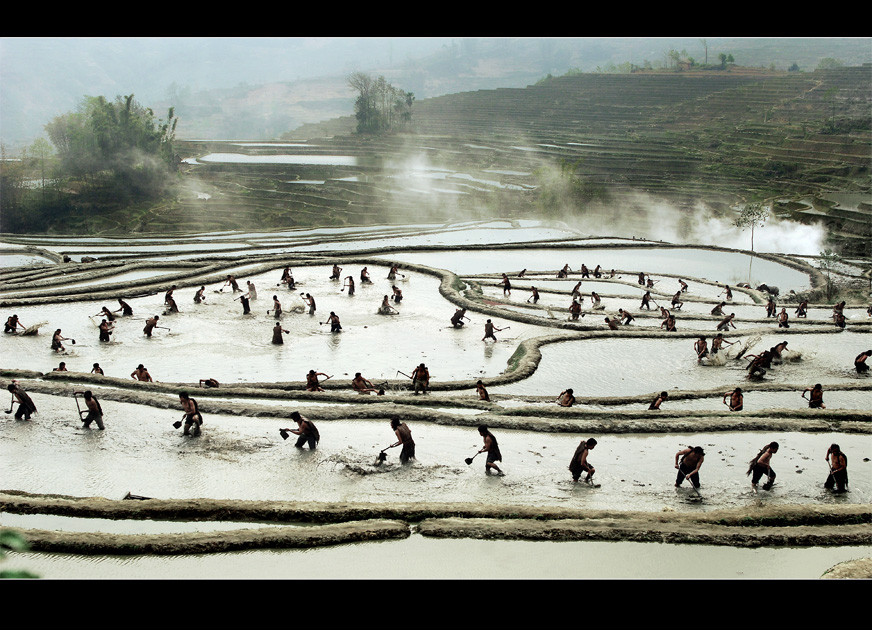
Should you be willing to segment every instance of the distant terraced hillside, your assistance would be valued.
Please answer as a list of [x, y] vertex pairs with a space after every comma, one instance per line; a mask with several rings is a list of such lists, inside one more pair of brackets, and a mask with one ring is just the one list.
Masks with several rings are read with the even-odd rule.
[[[805, 73], [773, 73], [735, 68], [727, 72], [594, 74], [559, 77], [522, 89], [483, 90], [428, 99], [415, 103], [412, 126], [405, 132], [371, 137], [347, 133], [324, 138], [325, 130], [351, 130], [353, 117], [300, 128], [285, 138], [306, 141], [304, 146], [186, 143], [186, 156], [220, 152], [248, 155], [246, 162], [202, 162], [185, 168], [191, 187], [212, 197], [206, 202], [192, 194], [167, 213], [146, 217], [147, 230], [177, 227], [181, 216], [189, 227], [272, 226], [401, 222], [498, 216], [523, 217], [537, 211], [558, 216], [584, 211], [588, 202], [625, 209], [643, 193], [681, 207], [706, 206], [723, 209], [746, 200], [780, 200], [779, 211], [796, 217], [828, 215], [832, 235], [859, 236], [868, 250], [871, 217], [869, 201], [872, 154], [872, 66], [866, 66]], [[561, 178], [556, 173], [571, 174], [588, 195], [574, 207], [549, 208], [555, 197], [543, 194]], [[837, 192], [862, 193], [866, 203], [838, 209], [824, 197]], [[293, 154], [297, 163], [253, 163], [254, 156]]]

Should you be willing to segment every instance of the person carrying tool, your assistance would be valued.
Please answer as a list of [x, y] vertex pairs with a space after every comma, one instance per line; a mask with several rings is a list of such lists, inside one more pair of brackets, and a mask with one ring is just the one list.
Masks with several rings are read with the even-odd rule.
[[[731, 392], [725, 393], [723, 397], [722, 402], [728, 406], [730, 411], [741, 411], [743, 408], [743, 394], [741, 388], [737, 387]], [[727, 398], [729, 395], [729, 403], [727, 403]]]
[[324, 376], [328, 379], [332, 377], [324, 373], [316, 372], [314, 370], [310, 370], [306, 376], [306, 391], [317, 392], [323, 392], [325, 391], [320, 385], [318, 378], [318, 376]]
[[[81, 418], [82, 411], [80, 409], [80, 418], [84, 423], [83, 428], [90, 428], [91, 423], [95, 422], [99, 430], [104, 430], [103, 415], [102, 409], [97, 399], [89, 389], [83, 392], [74, 392], [74, 396], [83, 395], [88, 414], [83, 418]], [[78, 398], [77, 400], [77, 408], [78, 406]]]
[[504, 476], [503, 471], [497, 466], [496, 462], [501, 462], [502, 458], [498, 443], [494, 435], [491, 433], [486, 425], [480, 425], [478, 428], [479, 435], [483, 437], [484, 444], [483, 448], [478, 451], [478, 453], [487, 452], [487, 457], [485, 469], [486, 474], [491, 474], [491, 469], [495, 469], [499, 476]]
[[675, 487], [680, 487], [687, 477], [694, 488], [700, 488], [699, 471], [704, 461], [704, 451], [701, 446], [693, 447], [689, 446], [675, 454], [675, 467], [678, 471], [675, 484]]
[[414, 389], [414, 393], [416, 396], [421, 389], [425, 395], [429, 386], [430, 375], [428, 369], [423, 362], [413, 370], [411, 377]]
[[584, 480], [587, 483], [592, 483], [592, 477], [595, 472], [595, 468], [587, 462], [587, 458], [590, 451], [594, 449], [597, 444], [596, 439], [591, 438], [586, 440], [582, 440], [578, 446], [570, 462], [569, 467], [574, 482], [578, 482], [583, 471], [587, 473]]
[[303, 448], [307, 443], [311, 451], [316, 449], [317, 444], [320, 440], [320, 434], [317, 428], [313, 422], [307, 418], [301, 415], [298, 411], [291, 412], [291, 417], [298, 425], [298, 429], [282, 429], [281, 432], [293, 433], [299, 437], [295, 444], [295, 448]]
[[758, 482], [765, 473], [767, 476], [767, 482], [762, 486], [763, 490], [770, 491], [775, 482], [776, 475], [770, 464], [772, 455], [778, 453], [779, 445], [777, 442], [772, 442], [764, 447], [750, 463], [746, 475], [750, 475], [753, 473], [751, 482], [753, 490], [756, 492]]
[[463, 319], [470, 319], [465, 316], [466, 309], [461, 308], [456, 310], [454, 314], [451, 318], [451, 323], [454, 328], [462, 328], [464, 325]]
[[485, 326], [485, 335], [482, 340], [483, 342], [489, 338], [496, 342], [497, 340], [494, 334], [494, 331], [500, 331], [504, 329], [495, 328], [495, 327], [491, 320], [492, 319], [487, 319]]
[[830, 473], [825, 482], [824, 487], [832, 491], [835, 486], [835, 491], [840, 493], [846, 491], [848, 482], [847, 465], [847, 457], [840, 449], [839, 444], [832, 444], [829, 448], [825, 458], [830, 468]]
[[19, 407], [14, 416], [16, 420], [24, 419], [26, 421], [30, 420], [32, 414], [37, 413], [37, 408], [30, 397], [15, 380], [7, 386], [7, 390], [11, 393], [12, 397], [10, 408], [6, 413], [11, 413], [14, 405], [17, 401]]
[[391, 448], [402, 445], [402, 450], [399, 457], [402, 464], [407, 464], [411, 459], [415, 459], [415, 443], [412, 437], [411, 431], [407, 424], [401, 422], [398, 417], [392, 417], [390, 424], [398, 439], [398, 441], [387, 448]]
[[181, 392], [179, 395], [180, 402], [183, 408], [184, 414], [184, 426], [183, 435], [189, 435], [193, 437], [198, 437], [201, 433], [201, 427], [203, 423], [203, 419], [202, 415], [199, 411], [197, 401], [189, 396], [188, 392]]

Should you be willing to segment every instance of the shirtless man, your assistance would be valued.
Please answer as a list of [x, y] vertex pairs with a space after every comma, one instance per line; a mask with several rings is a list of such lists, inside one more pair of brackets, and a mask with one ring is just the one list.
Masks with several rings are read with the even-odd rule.
[[573, 388], [568, 388], [560, 393], [558, 397], [557, 402], [560, 406], [565, 407], [572, 407], [576, 400], [573, 394]]
[[421, 389], [425, 395], [429, 386], [430, 374], [424, 363], [422, 363], [413, 370], [411, 378], [414, 388], [414, 394], [417, 395]]
[[284, 343], [283, 340], [283, 334], [288, 334], [291, 332], [289, 330], [283, 329], [279, 321], [277, 321], [273, 329], [272, 344], [280, 345]]
[[199, 379], [199, 387], [214, 388], [220, 388], [220, 383], [216, 379], [212, 378], [205, 379]]
[[320, 434], [313, 422], [296, 411], [291, 413], [291, 418], [298, 424], [298, 429], [282, 429], [281, 432], [289, 432], [299, 436], [295, 444], [295, 448], [301, 448], [308, 443], [310, 450], [314, 450], [320, 439]]
[[671, 301], [671, 306], [679, 311], [683, 305], [680, 298], [681, 296], [681, 291], [678, 291], [673, 297]]
[[114, 327], [111, 322], [110, 322], [103, 318], [99, 326], [99, 342], [110, 342], [110, 336], [114, 331]]
[[866, 360], [872, 356], [872, 349], [861, 352], [855, 359], [854, 364], [855, 369], [859, 375], [869, 371], [869, 367], [866, 363]]
[[488, 402], [490, 402], [489, 394], [483, 384], [482, 380], [478, 380], [476, 384], [476, 390], [481, 400]]
[[342, 331], [339, 317], [334, 313], [336, 312], [331, 311], [326, 323], [329, 323], [331, 326], [331, 333], [338, 333]]
[[702, 359], [709, 355], [708, 344], [705, 336], [701, 336], [694, 344], [694, 349], [697, 355], [698, 359], [698, 363], [701, 363]]
[[4, 329], [4, 333], [15, 333], [19, 327], [26, 330], [26, 328], [19, 320], [17, 313], [7, 318]]
[[176, 302], [172, 296], [171, 296], [166, 299], [167, 313], [178, 313], [179, 311], [178, 307]]
[[286, 284], [289, 290], [293, 290], [295, 287], [295, 282], [290, 267], [285, 267], [283, 271], [281, 279], [279, 284]]
[[768, 299], [766, 307], [767, 314], [767, 318], [776, 316], [776, 312], [777, 308], [776, 304], [771, 295]]
[[496, 342], [497, 340], [494, 334], [494, 331], [501, 331], [504, 329], [496, 328], [492, 322], [491, 319], [487, 319], [485, 326], [485, 335], [482, 340], [483, 342], [489, 338]]
[[681, 279], [678, 280], [678, 281], [680, 285], [680, 291], [678, 292], [687, 292], [688, 288], [688, 285]]
[[810, 392], [809, 398], [807, 398], [809, 404], [809, 408], [817, 408], [824, 409], [826, 408], [823, 402], [823, 392], [821, 384], [816, 384], [812, 387], [806, 388], [803, 392], [801, 396], [806, 399], [805, 393]]
[[392, 285], [392, 298], [396, 304], [402, 302], [403, 296], [402, 291], [395, 285]]
[[615, 318], [611, 320], [609, 317], [605, 317], [604, 320], [607, 325], [608, 325], [609, 329], [615, 331], [619, 329], [619, 320]]
[[770, 348], [770, 352], [772, 353], [773, 358], [782, 359], [782, 353], [786, 350], [788, 343], [787, 341], [784, 341]]
[[52, 372], [59, 372], [68, 371], [66, 367], [66, 363], [64, 362], [60, 362], [57, 368], [53, 368]]
[[704, 461], [704, 451], [701, 446], [692, 447], [688, 447], [677, 452], [675, 456], [675, 467], [678, 471], [675, 484], [676, 488], [681, 486], [685, 478], [688, 478], [693, 487], [698, 489], [700, 486], [699, 471]]
[[578, 301], [574, 300], [573, 301], [569, 308], [570, 316], [571, 320], [578, 320], [580, 314], [582, 317], [583, 315], [581, 312], [581, 305]]
[[840, 449], [839, 444], [832, 444], [827, 451], [825, 459], [830, 467], [830, 473], [825, 482], [825, 488], [831, 490], [835, 487], [835, 491], [840, 493], [846, 491], [848, 482], [847, 467], [847, 457]]
[[761, 487], [767, 491], [772, 489], [776, 476], [774, 471], [771, 467], [771, 456], [778, 452], [779, 446], [778, 442], [771, 442], [769, 445], [765, 446], [755, 458], [750, 462], [748, 470], [746, 474], [753, 474], [751, 482], [753, 490], [757, 492], [757, 484], [763, 475], [767, 474], [767, 482]]
[[796, 317], [807, 318], [808, 300], [804, 299], [800, 303], [795, 312]]
[[731, 313], [730, 315], [726, 317], [720, 322], [716, 328], [716, 330], [723, 331], [728, 331], [731, 326], [734, 330], [737, 327], [732, 323], [735, 317], [735, 313]]
[[318, 392], [322, 392], [326, 391], [319, 384], [318, 376], [324, 376], [326, 380], [332, 377], [324, 373], [316, 372], [314, 370], [310, 370], [306, 376], [306, 391]]
[[622, 310], [624, 309], [619, 309], [619, 315], [620, 323], [624, 325], [629, 325], [635, 318], [627, 311]]
[[345, 284], [343, 285], [342, 290], [343, 291], [348, 287], [348, 295], [353, 296], [355, 292], [355, 284], [354, 280], [352, 276], [347, 276], [345, 280]]
[[451, 318], [451, 323], [454, 328], [462, 328], [464, 325], [463, 319], [470, 319], [465, 316], [466, 309], [456, 309], [455, 313]]
[[712, 340], [711, 351], [712, 354], [717, 354], [721, 350], [724, 343], [728, 345], [732, 345], [736, 342], [730, 342], [724, 338], [722, 333], [718, 333], [714, 339]]
[[32, 415], [37, 412], [36, 407], [29, 395], [22, 389], [18, 382], [14, 381], [7, 386], [7, 390], [12, 394], [12, 399], [9, 412], [11, 411], [15, 403], [18, 403], [19, 407], [14, 416], [17, 421], [23, 418], [26, 422], [30, 420]]
[[94, 363], [91, 372], [89, 372], [93, 374], [104, 375], [104, 370], [100, 367], [99, 363]]
[[660, 281], [653, 281], [653, 279], [649, 276], [646, 281], [644, 286], [648, 289], [650, 289], [654, 288], [655, 283]]
[[602, 276], [601, 265], [598, 264], [595, 269], [594, 268], [593, 274], [595, 278], [601, 278]]
[[837, 319], [838, 316], [843, 314], [844, 309], [846, 305], [846, 301], [841, 301], [843, 302], [838, 303], [833, 306], [833, 316], [832, 314], [833, 319]]
[[601, 304], [601, 297], [597, 293], [592, 291], [591, 294], [591, 298], [592, 302], [591, 307], [593, 309], [598, 309], [603, 308]]
[[329, 279], [332, 280], [339, 280], [342, 269], [341, 267], [334, 263], [332, 269], [332, 273]]
[[360, 271], [360, 278], [361, 284], [370, 284], [372, 283], [366, 266]]
[[375, 388], [372, 382], [362, 376], [360, 372], [357, 372], [351, 382], [352, 388], [360, 394], [367, 394], [373, 392], [378, 393], [379, 390]]
[[525, 277], [525, 275], [527, 270], [525, 267], [522, 271], [517, 274], [518, 279], [519, 278], [521, 278]]
[[661, 306], [660, 308], [659, 306], [660, 312], [660, 316], [664, 319], [668, 318], [670, 316], [670, 312], [666, 308]]
[[172, 298], [174, 291], [177, 287], [176, 285], [172, 285], [172, 286], [165, 294], [165, 303], [166, 305], [169, 301], [171, 297]]
[[582, 281], [579, 281], [575, 286], [571, 292], [571, 297], [575, 298], [576, 296], [580, 296], [581, 294], [580, 289], [582, 285]]
[[666, 331], [671, 332], [677, 332], [676, 324], [676, 320], [674, 316], [670, 314], [661, 324], [661, 328], [665, 328]]
[[841, 313], [835, 313], [833, 317], [835, 321], [836, 326], [843, 329], [846, 327], [846, 320], [845, 316]]
[[495, 462], [502, 461], [501, 453], [499, 449], [497, 441], [486, 425], [480, 425], [478, 428], [479, 435], [483, 437], [484, 443], [483, 448], [478, 453], [487, 452], [488, 454], [485, 468], [486, 474], [490, 474], [491, 469], [496, 470], [499, 476], [504, 476], [504, 474]]
[[[732, 392], [728, 392], [724, 394], [722, 402], [727, 405], [730, 411], [741, 411], [743, 408], [743, 394], [741, 389], [737, 387]], [[729, 404], [727, 401], [727, 397], [729, 397]]]
[[63, 337], [61, 333], [61, 329], [57, 329], [53, 335], [51, 347], [55, 352], [63, 352], [67, 349], [63, 346], [62, 341], [70, 340], [72, 339]]
[[279, 300], [275, 294], [273, 297], [273, 309], [267, 311], [267, 315], [268, 313], [273, 312], [275, 318], [281, 318], [282, 314], [282, 306]]
[[131, 373], [131, 377], [135, 380], [142, 382], [153, 382], [153, 380], [149, 373], [143, 364], [139, 364], [135, 370]]
[[234, 276], [232, 275], [228, 275], [226, 281], [225, 286], [228, 285], [232, 288], [232, 293], [241, 292], [241, 290]]
[[592, 477], [595, 473], [595, 469], [587, 460], [589, 452], [594, 449], [597, 444], [596, 439], [592, 438], [586, 440], [582, 440], [575, 451], [568, 467], [571, 473], [574, 482], [578, 482], [583, 472], [587, 473], [584, 480], [587, 483], [592, 483]]
[[203, 419], [195, 399], [189, 397], [188, 392], [181, 392], [178, 396], [184, 412], [183, 418], [184, 424], [183, 435], [197, 437], [201, 434], [201, 427], [203, 423]]
[[195, 294], [193, 298], [194, 303], [199, 304], [205, 301], [205, 287], [206, 286], [202, 285]]
[[533, 304], [537, 304], [540, 298], [539, 293], [536, 287], [535, 286], [531, 286], [532, 296], [526, 301], [529, 303], [531, 299], [533, 302]]
[[118, 303], [119, 301], [120, 308], [115, 311], [116, 313], [121, 311], [123, 316], [133, 316], [133, 311], [129, 304], [122, 299], [118, 297]]
[[90, 428], [91, 423], [95, 422], [99, 430], [104, 430], [103, 415], [102, 409], [97, 399], [89, 389], [83, 392], [74, 392], [74, 395], [83, 395], [85, 404], [88, 410], [87, 415], [82, 420], [84, 424], [82, 428]]
[[303, 296], [303, 300], [309, 307], [308, 315], [313, 315], [316, 311], [316, 305], [315, 300], [308, 292]]
[[398, 314], [400, 313], [389, 304], [389, 295], [384, 295], [383, 300], [379, 308], [378, 313], [383, 315]]
[[116, 318], [112, 312], [105, 306], [103, 306], [100, 313], [96, 314], [95, 317], [102, 314], [106, 319], [106, 320], [110, 322], [114, 322]]
[[146, 320], [146, 324], [143, 330], [143, 332], [149, 339], [152, 335], [152, 330], [156, 327], [160, 316], [156, 315]]
[[651, 307], [650, 304], [651, 296], [650, 291], [646, 291], [646, 292], [642, 297], [642, 301], [640, 307], [640, 311], [643, 307], [650, 311]]
[[668, 392], [664, 391], [656, 397], [649, 406], [648, 410], [659, 410], [662, 403], [668, 399]]
[[393, 282], [395, 280], [398, 273], [398, 265], [394, 263], [391, 267], [387, 276], [387, 279]]
[[726, 302], [722, 301], [722, 302], [714, 307], [711, 311], [711, 315], [716, 316], [724, 316], [723, 308], [726, 304]]
[[645, 286], [645, 276], [644, 272], [640, 272], [638, 275], [638, 284], [644, 286]]
[[725, 287], [725, 292], [724, 290], [726, 301], [732, 301], [733, 296], [730, 288], [728, 284]]
[[582, 264], [580, 269], [582, 278], [588, 278], [589, 280], [590, 274], [589, 269], [587, 268], [585, 264]]
[[391, 448], [402, 445], [402, 450], [399, 457], [402, 464], [407, 464], [411, 459], [415, 459], [415, 443], [412, 437], [411, 431], [407, 424], [401, 422], [398, 417], [392, 417], [390, 423], [391, 427], [394, 431], [398, 441], [387, 448]]
[[502, 275], [502, 282], [504, 297], [510, 296], [511, 290], [511, 284], [509, 279], [504, 272]]

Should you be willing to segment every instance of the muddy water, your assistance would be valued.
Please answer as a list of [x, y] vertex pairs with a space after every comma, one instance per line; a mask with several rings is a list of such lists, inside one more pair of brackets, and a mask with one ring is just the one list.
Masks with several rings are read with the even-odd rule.
[[[440, 405], [438, 392], [430, 398], [433, 420], [445, 414], [462, 419], [454, 426], [409, 419], [418, 447], [418, 462], [400, 468], [394, 448], [386, 466], [373, 466], [377, 452], [395, 441], [386, 419], [402, 407], [385, 405], [383, 420], [322, 420], [320, 449], [300, 452], [277, 434], [288, 419], [207, 412], [203, 438], [187, 441], [171, 425], [182, 413], [169, 393], [164, 408], [103, 399], [107, 431], [82, 430], [72, 398], [33, 392], [40, 413], [33, 422], [0, 421], [0, 476], [2, 487], [30, 492], [121, 498], [126, 492], [159, 498], [197, 498], [393, 502], [404, 500], [650, 511], [694, 511], [774, 505], [866, 504], [870, 502], [869, 437], [860, 433], [789, 433], [734, 432], [642, 435], [596, 435], [600, 443], [590, 457], [602, 487], [574, 486], [565, 467], [579, 440], [588, 434], [497, 429], [507, 477], [485, 477], [480, 456], [470, 467], [462, 462], [482, 445], [474, 426], [489, 414]], [[191, 299], [199, 283], [175, 291], [181, 313], [160, 317], [165, 329], [146, 339], [141, 332], [144, 317], [163, 313], [163, 292], [129, 299], [137, 316], [120, 319], [112, 343], [100, 344], [90, 316], [112, 301], [13, 307], [25, 324], [49, 321], [37, 337], [3, 337], [3, 367], [47, 372], [63, 359], [70, 369], [85, 372], [98, 360], [108, 375], [124, 377], [143, 362], [157, 381], [189, 384], [210, 376], [224, 383], [300, 381], [310, 368], [333, 375], [333, 381], [346, 383], [357, 370], [371, 380], [398, 379], [423, 360], [430, 368], [434, 383], [495, 377], [504, 371], [520, 340], [553, 334], [554, 330], [469, 311], [472, 322], [459, 331], [447, 325], [455, 305], [439, 294], [439, 278], [407, 270], [399, 316], [375, 315], [383, 294], [390, 294], [386, 266], [368, 265], [374, 283], [350, 298], [329, 277], [329, 266], [294, 266], [297, 292], [276, 288], [281, 269], [245, 276], [251, 262], [239, 259], [237, 279], [256, 283], [259, 296], [249, 316], [220, 284], [208, 285], [206, 304], [194, 305]], [[566, 545], [593, 558], [602, 553], [609, 577], [689, 577], [686, 564], [699, 568], [700, 577], [816, 577], [836, 562], [871, 552], [852, 548], [750, 551], [628, 543], [528, 543], [431, 540], [414, 535], [406, 541], [349, 545], [308, 552], [256, 552], [183, 559], [137, 558], [121, 562], [52, 555], [16, 556], [13, 561], [51, 577], [128, 577], [194, 574], [208, 565], [260, 577], [284, 577], [289, 566], [315, 577], [351, 577], [589, 577], [567, 562]], [[696, 364], [692, 338], [584, 338], [541, 346], [542, 362], [529, 378], [490, 390], [503, 396], [554, 395], [569, 385], [579, 397], [645, 395], [659, 390], [726, 390], [745, 383], [744, 361], [708, 368]], [[540, 237], [566, 241], [563, 228], [493, 222], [458, 225], [440, 232], [432, 227], [295, 231], [293, 235], [221, 233], [172, 245], [168, 242], [75, 245], [76, 253], [137, 251], [156, 261], [209, 249], [247, 247], [253, 252], [330, 249], [352, 252], [388, 244], [405, 246], [536, 240]], [[395, 253], [385, 259], [418, 262], [472, 276], [528, 267], [554, 271], [565, 264], [645, 270], [673, 293], [679, 276], [692, 267], [695, 276], [733, 283], [748, 276], [746, 254], [688, 249], [534, 249]], [[798, 390], [822, 382], [829, 409], [863, 409], [869, 391], [838, 389], [841, 383], [863, 383], [850, 368], [854, 355], [871, 345], [863, 328], [834, 334], [796, 325], [809, 333], [784, 335], [762, 322], [763, 309], [736, 292], [738, 327], [730, 340], [759, 332], [758, 351], [786, 339], [801, 359], [775, 366], [763, 381], [796, 388], [795, 392], [749, 392], [745, 409], [803, 408]], [[703, 503], [674, 486], [674, 452], [689, 444], [704, 446]], [[783, 445], [772, 466], [780, 474], [774, 490], [762, 497], [750, 494], [744, 471], [749, 458], [773, 438]], [[678, 318], [684, 331], [714, 329], [708, 314], [719, 288], [691, 281], [690, 297]], [[826, 447], [835, 440], [851, 457], [851, 493], [836, 497], [823, 491]], [[623, 308], [638, 314], [639, 289], [631, 283], [586, 283], [581, 290], [601, 292], [608, 312]], [[808, 288], [808, 277], [783, 265], [754, 258], [754, 276], [785, 290]], [[356, 404], [307, 401], [255, 401], [260, 405], [299, 410], [316, 421]], [[275, 320], [266, 314], [275, 292], [286, 310], [281, 324], [291, 331], [282, 347], [269, 343]], [[50, 333], [57, 327], [78, 341], [65, 356], [50, 352]], [[723, 407], [712, 396], [664, 406], [706, 412]], [[291, 306], [302, 306], [298, 291], [310, 291], [319, 303], [315, 316], [291, 312]], [[471, 559], [500, 558], [501, 576], [481, 570], [489, 563], [449, 561], [450, 553]], [[496, 344], [481, 342], [485, 318], [507, 329]], [[529, 296], [526, 279], [507, 300], [518, 313]], [[341, 317], [344, 332], [334, 336], [321, 324], [332, 309]], [[565, 297], [543, 292], [542, 306], [566, 308]], [[550, 277], [545, 288], [569, 292], [575, 283], [559, 284]], [[640, 329], [659, 327], [659, 317], [634, 321]], [[501, 289], [484, 287], [490, 302], [502, 303]], [[809, 317], [823, 328], [829, 313], [822, 308]], [[96, 288], [131, 275], [86, 281]], [[362, 265], [346, 264], [342, 274], [357, 277]], [[385, 559], [396, 559], [378, 576], [371, 571]], [[139, 532], [136, 522], [124, 521], [122, 531]], [[88, 522], [81, 527], [101, 532], [102, 523]], [[421, 562], [402, 562], [412, 552]], [[636, 402], [616, 409], [638, 410]]]

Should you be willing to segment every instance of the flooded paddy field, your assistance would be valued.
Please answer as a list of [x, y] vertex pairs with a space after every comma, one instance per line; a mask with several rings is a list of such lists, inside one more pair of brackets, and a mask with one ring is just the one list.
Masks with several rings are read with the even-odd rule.
[[[864, 304], [847, 304], [847, 329], [836, 330], [827, 304], [811, 304], [808, 317], [781, 331], [765, 314], [760, 292], [736, 290], [737, 282], [768, 283], [780, 287], [781, 297], [810, 290], [814, 270], [803, 261], [700, 248], [644, 247], [625, 239], [588, 239], [563, 225], [492, 221], [456, 224], [193, 235], [177, 239], [27, 239], [53, 255], [94, 256], [98, 263], [11, 264], [0, 270], [0, 304], [26, 326], [45, 322], [36, 336], [4, 335], [0, 383], [18, 379], [40, 410], [29, 423], [6, 415], [0, 425], [0, 525], [32, 532], [39, 554], [15, 554], [8, 563], [56, 577], [142, 577], [201, 574], [268, 577], [299, 577], [590, 577], [567, 567], [575, 553], [608, 559], [610, 577], [689, 577], [687, 555], [693, 553], [701, 577], [818, 577], [837, 562], [872, 554], [871, 380], [853, 369], [854, 356], [872, 345]], [[747, 360], [730, 358], [721, 365], [699, 365], [692, 345], [699, 336], [714, 337], [723, 283], [732, 285], [736, 328], [724, 336], [752, 354], [788, 340], [788, 351], [759, 380], [747, 378]], [[655, 300], [667, 308], [681, 277], [690, 285], [678, 317], [679, 333], [664, 332], [658, 310], [640, 311], [639, 271], [651, 275]], [[782, 445], [772, 464], [778, 479], [771, 492], [753, 493], [744, 471], [762, 446], [775, 439]], [[675, 489], [674, 454], [690, 444], [706, 449], [700, 496], [687, 486]], [[316, 450], [299, 449], [279, 435], [296, 409], [317, 423], [322, 438]], [[836, 495], [825, 489], [827, 448], [835, 441], [849, 457], [850, 492]], [[581, 438], [600, 442], [590, 456], [600, 487], [573, 483], [566, 466]], [[410, 425], [417, 445], [416, 461], [401, 467], [396, 447], [379, 466], [376, 455], [397, 440], [388, 422], [395, 415]], [[184, 389], [197, 398], [206, 418], [201, 438], [186, 438], [172, 424], [183, 416], [177, 394]], [[583, 279], [586, 318], [570, 323], [567, 311], [581, 264], [616, 270], [616, 279]], [[487, 423], [499, 440], [506, 477], [484, 475], [484, 455], [466, 463], [483, 445], [476, 426]], [[102, 404], [107, 430], [82, 429], [72, 391], [93, 390]], [[119, 296], [131, 305], [135, 316], [118, 318], [110, 343], [97, 341], [101, 307], [117, 310]], [[145, 550], [122, 563], [94, 549], [90, 535]], [[258, 288], [249, 315], [224, 281], [228, 273]], [[408, 375], [422, 362], [430, 369], [432, 393], [414, 396]], [[737, 386], [745, 389], [745, 411], [729, 415], [720, 397]], [[801, 392], [821, 382], [827, 409], [809, 410]], [[359, 396], [349, 386], [357, 371], [386, 394]], [[482, 575], [469, 558], [499, 557], [503, 575]], [[601, 319], [622, 308], [637, 318], [613, 333]], [[282, 304], [283, 345], [272, 344], [274, 294]], [[395, 285], [404, 294], [393, 315], [378, 315], [379, 306]], [[737, 539], [720, 524], [744, 519], [762, 523]], [[307, 371], [322, 372], [323, 393], [303, 391]], [[77, 342], [58, 354], [49, 347], [55, 329]], [[579, 400], [572, 409], [560, 409], [553, 400], [570, 386]], [[663, 389], [676, 397], [649, 413], [647, 399]], [[136, 383], [129, 375], [143, 363], [157, 383]], [[774, 543], [767, 530], [791, 530], [797, 543]], [[173, 283], [179, 313], [165, 313], [164, 293]], [[375, 558], [398, 558], [390, 570], [372, 576]], [[498, 342], [482, 341], [486, 319], [496, 323]], [[457, 308], [467, 308], [465, 326], [456, 329], [449, 321]], [[480, 402], [473, 385], [482, 379], [494, 402]], [[292, 292], [278, 282], [289, 265], [297, 285]], [[162, 327], [146, 338], [143, 320], [155, 315]], [[332, 310], [341, 319], [342, 333], [331, 333], [326, 320]], [[590, 291], [601, 294], [605, 309], [590, 311]], [[300, 292], [314, 296], [318, 310], [309, 315]], [[498, 287], [502, 272], [512, 278], [511, 296]], [[198, 389], [206, 377], [220, 381], [219, 389]], [[615, 518], [628, 521], [617, 533], [604, 524]], [[666, 533], [654, 518], [667, 519], [679, 531]], [[532, 532], [545, 520], [565, 529]], [[353, 297], [342, 288], [348, 275], [357, 283]], [[568, 263], [574, 272], [559, 281], [555, 272]], [[528, 304], [533, 285], [542, 292], [538, 305]], [[334, 262], [343, 268], [338, 282], [329, 279]], [[204, 303], [192, 301], [199, 286], [206, 286]], [[101, 255], [122, 264], [101, 269]], [[373, 283], [360, 283], [362, 267], [367, 267]], [[396, 280], [386, 278], [392, 263], [400, 266]], [[811, 525], [821, 512], [833, 525]], [[573, 519], [589, 519], [590, 526], [573, 529]], [[134, 254], [139, 268], [126, 264], [124, 254]], [[98, 362], [107, 377], [88, 374]], [[415, 568], [399, 559], [415, 553]], [[69, 373], [51, 372], [63, 360]], [[212, 553], [187, 556], [194, 547]], [[28, 280], [31, 269], [48, 273]], [[129, 493], [149, 500], [123, 500]]]

